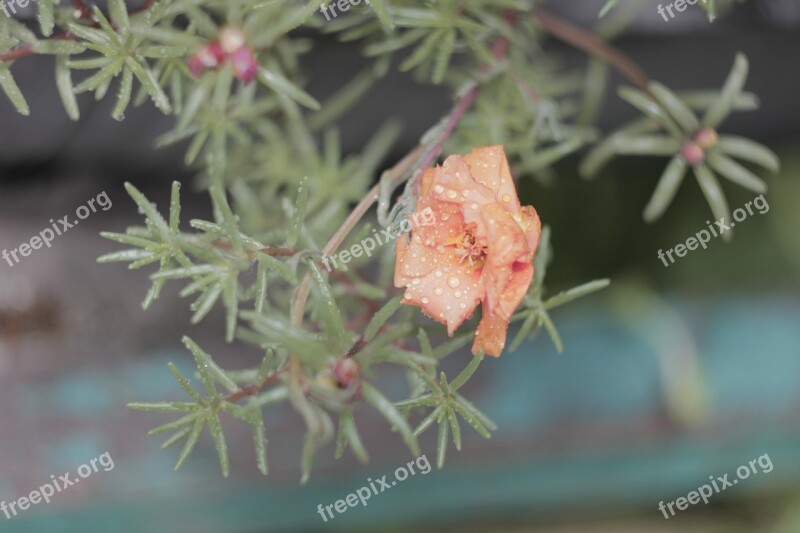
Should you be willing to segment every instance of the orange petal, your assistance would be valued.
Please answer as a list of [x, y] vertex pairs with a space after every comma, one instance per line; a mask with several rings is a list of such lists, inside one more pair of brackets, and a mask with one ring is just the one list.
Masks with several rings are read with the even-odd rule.
[[495, 357], [499, 357], [503, 350], [506, 338], [508, 325], [508, 321], [497, 315], [485, 315], [481, 319], [476, 332], [476, 336], [472, 348], [472, 353], [476, 355], [480, 349], [484, 354]]
[[539, 244], [541, 233], [541, 222], [534, 207], [530, 206], [522, 206], [522, 221], [521, 225], [526, 236], [531, 250], [535, 253]]
[[[413, 239], [407, 243], [403, 240], [398, 242], [398, 257], [403, 257], [402, 266], [395, 270], [395, 287], [406, 287], [404, 304], [417, 306], [423, 309], [428, 315], [447, 326], [450, 335], [473, 313], [484, 291], [479, 270], [464, 264], [460, 264], [455, 250], [451, 247], [428, 248]], [[424, 257], [426, 261], [417, 264]]]
[[529, 263], [516, 263], [512, 270], [512, 276], [494, 310], [490, 311], [486, 304], [483, 308], [483, 315], [477, 329], [472, 351], [475, 354], [480, 348], [488, 355], [499, 357], [504, 347], [506, 341], [508, 325], [513, 314], [527, 292], [533, 277], [533, 266]]
[[429, 194], [438, 201], [460, 204], [477, 202], [481, 204], [486, 202], [493, 201], [494, 197], [493, 191], [482, 184], [474, 180], [469, 167], [464, 159], [456, 154], [447, 158], [441, 167], [437, 166]]
[[428, 167], [425, 171], [420, 179], [420, 198], [427, 196], [429, 192], [430, 187], [432, 184], [435, 173], [435, 169]]
[[469, 166], [471, 174], [475, 180], [492, 190], [494, 199], [501, 203], [515, 214], [520, 212], [520, 204], [504, 150], [500, 144], [473, 149], [464, 159]]
[[430, 207], [433, 214], [434, 223], [426, 225], [419, 225], [414, 228], [414, 237], [419, 236], [423, 244], [430, 246], [445, 245], [452, 242], [463, 233], [464, 219], [458, 204], [438, 201], [430, 197], [420, 197], [417, 207], [417, 214]]

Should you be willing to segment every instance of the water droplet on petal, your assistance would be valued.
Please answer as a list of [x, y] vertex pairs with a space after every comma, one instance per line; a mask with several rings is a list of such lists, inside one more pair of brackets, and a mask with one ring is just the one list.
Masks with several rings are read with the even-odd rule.
[[433, 291], [435, 295], [439, 296], [442, 295], [443, 291], [444, 290], [440, 287], [435, 287]]
[[435, 193], [440, 194], [443, 192], [444, 192], [444, 188], [442, 185], [438, 185], [438, 184], [433, 187]]
[[511, 199], [510, 195], [507, 194], [503, 196], [502, 199], [505, 202], [510, 202], [511, 200]]
[[430, 300], [426, 297], [423, 297], [421, 300], [422, 303], [424, 304], [428, 304]]
[[451, 276], [448, 280], [448, 286], [452, 288], [456, 288], [460, 285], [460, 281], [457, 277], [453, 276]]
[[449, 198], [453, 199], [457, 197], [457, 194], [455, 190], [448, 190], [446, 194], [448, 198]]

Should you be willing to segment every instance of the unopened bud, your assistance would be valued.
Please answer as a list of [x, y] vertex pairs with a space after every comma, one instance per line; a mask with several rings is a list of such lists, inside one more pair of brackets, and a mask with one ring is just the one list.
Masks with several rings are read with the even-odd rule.
[[687, 163], [694, 166], [699, 164], [703, 162], [705, 158], [704, 150], [697, 144], [693, 142], [688, 142], [684, 144], [682, 150], [682, 154]]
[[244, 46], [246, 42], [245, 34], [239, 29], [234, 27], [225, 27], [220, 33], [218, 39], [223, 51], [227, 54], [232, 54]]
[[224, 59], [224, 53], [218, 43], [210, 43], [197, 50], [189, 59], [187, 63], [193, 76], [198, 77], [204, 70], [216, 68], [221, 64]]
[[235, 77], [245, 83], [251, 82], [256, 76], [258, 72], [258, 64], [255, 56], [250, 49], [246, 47], [242, 47], [235, 51], [231, 56], [231, 62], [233, 66]]
[[356, 383], [359, 378], [359, 365], [353, 358], [344, 358], [335, 363], [333, 371], [340, 388], [349, 388], [352, 384]]
[[704, 128], [698, 132], [695, 136], [694, 140], [703, 150], [707, 150], [715, 146], [718, 140], [718, 136], [716, 131], [711, 128]]

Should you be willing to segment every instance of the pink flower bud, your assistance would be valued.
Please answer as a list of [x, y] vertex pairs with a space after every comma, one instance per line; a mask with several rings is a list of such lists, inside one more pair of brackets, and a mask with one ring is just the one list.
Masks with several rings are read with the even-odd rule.
[[259, 67], [255, 56], [250, 49], [246, 47], [241, 47], [230, 55], [235, 77], [245, 83], [249, 83], [256, 77]]
[[210, 43], [197, 50], [187, 61], [188, 66], [193, 76], [198, 77], [205, 70], [211, 68], [216, 68], [221, 64], [225, 57], [219, 43]]
[[349, 388], [359, 380], [359, 366], [357, 362], [351, 358], [344, 358], [336, 362], [333, 369], [334, 374], [338, 383], [341, 388]]
[[682, 150], [682, 154], [687, 163], [694, 166], [699, 164], [703, 162], [705, 158], [704, 150], [697, 144], [693, 142], [688, 142], [684, 144]]
[[695, 136], [694, 140], [703, 150], [707, 150], [715, 146], [718, 140], [718, 136], [715, 130], [711, 128], [704, 128], [698, 132]]

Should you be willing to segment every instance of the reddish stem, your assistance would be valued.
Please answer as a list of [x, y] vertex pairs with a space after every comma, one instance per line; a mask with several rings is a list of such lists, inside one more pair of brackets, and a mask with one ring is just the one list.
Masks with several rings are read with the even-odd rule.
[[261, 391], [280, 379], [282, 371], [272, 371], [260, 385], [256, 384], [251, 384], [243, 387], [224, 398], [224, 401], [231, 403], [235, 403], [245, 398], [258, 395]]
[[569, 23], [539, 8], [533, 14], [533, 18], [547, 33], [612, 65], [615, 69], [626, 77], [638, 88], [645, 93], [650, 94], [648, 87], [649, 80], [642, 70], [631, 60], [621, 52], [604, 40], [589, 31]]

